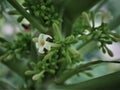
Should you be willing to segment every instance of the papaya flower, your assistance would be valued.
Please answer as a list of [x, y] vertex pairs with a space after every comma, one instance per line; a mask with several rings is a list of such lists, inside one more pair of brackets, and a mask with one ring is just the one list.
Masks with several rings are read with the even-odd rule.
[[37, 37], [33, 38], [33, 40], [35, 43], [37, 50], [38, 48], [38, 53], [43, 54], [44, 54], [52, 49], [50, 48], [52, 47], [57, 47], [61, 45], [57, 44], [56, 44], [52, 42], [53, 40], [53, 39], [50, 35], [44, 34], [39, 34], [38, 39]]

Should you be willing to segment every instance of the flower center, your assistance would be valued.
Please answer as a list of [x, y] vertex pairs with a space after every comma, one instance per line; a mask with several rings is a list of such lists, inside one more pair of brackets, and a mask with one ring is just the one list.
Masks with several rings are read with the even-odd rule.
[[44, 46], [45, 45], [45, 41], [42, 40], [40, 43], [41, 46]]

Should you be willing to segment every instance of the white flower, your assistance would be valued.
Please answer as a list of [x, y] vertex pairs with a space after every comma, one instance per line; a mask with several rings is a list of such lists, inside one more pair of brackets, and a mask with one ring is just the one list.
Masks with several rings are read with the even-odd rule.
[[84, 30], [83, 34], [87, 35], [90, 34], [90, 31], [86, 29], [87, 30]]
[[[48, 41], [53, 39], [52, 38], [50, 35], [42, 34], [40, 34], [37, 40], [36, 44], [36, 48], [37, 48], [39, 53], [42, 54], [43, 54], [47, 51], [50, 51], [51, 49], [52, 44]], [[35, 39], [34, 38], [34, 40], [35, 40]]]

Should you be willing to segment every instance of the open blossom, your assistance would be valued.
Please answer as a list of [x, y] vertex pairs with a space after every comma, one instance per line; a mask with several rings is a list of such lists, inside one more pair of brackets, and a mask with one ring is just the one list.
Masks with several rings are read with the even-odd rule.
[[50, 51], [51, 49], [51, 45], [52, 47], [50, 40], [51, 42], [52, 38], [50, 35], [44, 34], [40, 34], [38, 38], [37, 37], [36, 48], [37, 48], [39, 53], [42, 54], [46, 53], [46, 51]]

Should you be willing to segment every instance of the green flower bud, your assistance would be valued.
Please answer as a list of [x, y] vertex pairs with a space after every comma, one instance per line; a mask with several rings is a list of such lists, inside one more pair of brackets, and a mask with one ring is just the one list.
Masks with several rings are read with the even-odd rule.
[[39, 11], [35, 11], [34, 13], [37, 18], [39, 15]]
[[102, 35], [102, 31], [95, 31], [93, 35], [95, 39], [97, 39]]
[[87, 13], [85, 11], [84, 13], [83, 11], [82, 16], [89, 27], [91, 27], [89, 17]]
[[25, 18], [23, 16], [19, 16], [21, 17], [18, 17], [17, 21], [20, 22]]
[[55, 51], [51, 51], [44, 57], [43, 61], [45, 61], [51, 58], [57, 51], [58, 50], [53, 50]]
[[107, 49], [108, 54], [112, 57], [114, 56], [111, 50]]
[[42, 10], [45, 10], [46, 8], [45, 4], [44, 6], [43, 4], [41, 7]]
[[39, 73], [34, 75], [32, 78], [33, 80], [37, 80], [43, 77], [44, 75], [43, 76], [44, 72], [44, 71], [43, 71]]
[[30, 62], [30, 64], [33, 68], [34, 67], [37, 65], [33, 62]]
[[49, 71], [51, 74], [55, 74], [55, 70], [51, 69]]
[[120, 38], [120, 34], [115, 33], [111, 33], [114, 37], [119, 38]]
[[54, 34], [55, 37], [54, 37], [56, 41], [60, 41], [62, 38], [60, 27], [55, 23], [53, 23], [52, 28], [53, 26]]
[[36, 73], [33, 71], [29, 71], [31, 70], [27, 71], [26, 70], [25, 75], [30, 75]]
[[5, 58], [6, 61], [11, 60], [13, 59], [14, 55], [11, 54], [9, 55]]
[[22, 49], [20, 47], [19, 49], [15, 49], [15, 53], [19, 53]]
[[68, 44], [76, 43], [77, 41], [77, 39], [72, 35], [70, 36], [65, 39], [65, 43]]
[[31, 40], [34, 42], [38, 42], [38, 37], [37, 39], [36, 37]]
[[71, 63], [72, 61], [70, 56], [70, 52], [69, 54], [68, 50], [66, 50], [65, 54], [64, 54], [66, 58], [67, 63]]
[[115, 37], [111, 37], [111, 38], [114, 42], [118, 42], [118, 41]]
[[104, 53], [106, 53], [106, 51], [104, 47], [102, 47], [103, 54]]
[[112, 41], [110, 39], [109, 41], [105, 41], [105, 43], [110, 44], [112, 44]]
[[44, 19], [47, 20], [50, 18], [48, 16], [44, 16]]
[[84, 72], [87, 76], [92, 77], [93, 77], [93, 74], [89, 72]]

